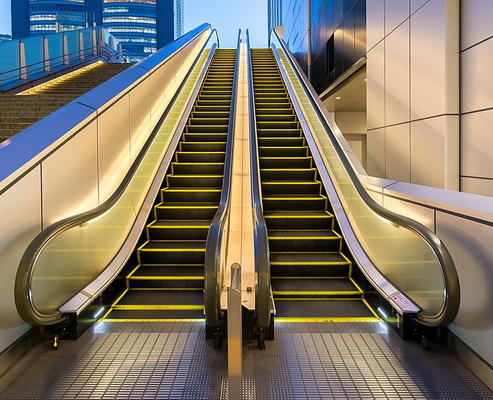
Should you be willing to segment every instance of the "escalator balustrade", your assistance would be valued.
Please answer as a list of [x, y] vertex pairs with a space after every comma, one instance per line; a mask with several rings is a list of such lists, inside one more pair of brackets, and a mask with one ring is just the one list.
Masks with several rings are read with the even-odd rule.
[[109, 321], [173, 320], [188, 321], [204, 319], [204, 267], [205, 247], [208, 230], [219, 205], [223, 176], [236, 53], [235, 49], [218, 49], [215, 53], [179, 143], [153, 211], [155, 219], [145, 228], [145, 241], [136, 251], [137, 264], [126, 278], [127, 289], [113, 304], [103, 319]]
[[365, 300], [363, 292], [353, 278], [353, 263], [344, 248], [343, 239], [335, 228], [335, 220], [307, 144], [271, 49], [253, 49], [251, 53], [254, 89], [256, 118], [264, 214], [268, 230], [272, 287], [277, 312], [275, 321], [373, 321], [379, 319]]

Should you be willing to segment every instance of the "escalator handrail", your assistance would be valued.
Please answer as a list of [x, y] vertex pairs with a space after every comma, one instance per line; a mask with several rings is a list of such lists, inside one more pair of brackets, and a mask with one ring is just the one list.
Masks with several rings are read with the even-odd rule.
[[[55, 237], [72, 228], [86, 223], [97, 218], [111, 210], [122, 196], [130, 183], [159, 131], [161, 125], [168, 115], [205, 48], [214, 33], [213, 29], [196, 58], [155, 127], [148, 138], [120, 184], [112, 195], [102, 204], [88, 211], [66, 218], [54, 223], [39, 233], [31, 242], [26, 249], [20, 261], [16, 277], [14, 290], [16, 307], [22, 319], [30, 324], [51, 325], [60, 322], [65, 318], [59, 310], [54, 310], [50, 315], [41, 311], [35, 306], [31, 289], [33, 276], [37, 259], [43, 250]], [[172, 57], [201, 34], [212, 27], [207, 25], [171, 55]], [[214, 43], [211, 53], [213, 53], [216, 46]]]
[[[318, 117], [324, 128], [326, 133], [360, 197], [371, 210], [384, 219], [403, 227], [413, 232], [423, 239], [432, 250], [440, 265], [444, 284], [444, 301], [441, 310], [433, 315], [425, 315], [421, 313], [415, 319], [422, 324], [430, 326], [444, 326], [452, 322], [457, 315], [460, 303], [460, 289], [457, 271], [453, 260], [444, 243], [427, 227], [416, 221], [388, 210], [376, 203], [364, 188], [340, 144], [335, 136], [323, 111], [323, 105], [305, 76], [300, 71], [300, 67], [284, 41], [273, 27], [270, 36], [275, 35], [298, 78]], [[275, 48], [274, 43], [270, 46]]]
[[231, 185], [233, 174], [232, 170], [233, 166], [232, 157], [234, 148], [236, 113], [237, 94], [239, 74], [239, 65], [241, 34], [239, 29], [238, 34], [235, 64], [230, 111], [223, 178], [220, 202], [208, 232], [206, 243], [204, 267], [204, 300], [205, 316], [207, 325], [213, 327], [218, 327], [221, 323], [222, 316], [221, 303], [222, 288], [223, 284], [222, 279], [224, 271], [221, 270], [221, 254], [222, 238], [225, 233], [225, 224], [228, 218], [230, 211]]
[[248, 74], [249, 120], [250, 142], [250, 165], [251, 187], [253, 211], [254, 242], [255, 256], [255, 272], [256, 280], [255, 289], [256, 293], [255, 314], [258, 326], [262, 328], [266, 328], [270, 325], [271, 311], [271, 303], [270, 258], [268, 236], [267, 228], [263, 211], [258, 148], [253, 77], [249, 36], [249, 32], [247, 29], [247, 62]]

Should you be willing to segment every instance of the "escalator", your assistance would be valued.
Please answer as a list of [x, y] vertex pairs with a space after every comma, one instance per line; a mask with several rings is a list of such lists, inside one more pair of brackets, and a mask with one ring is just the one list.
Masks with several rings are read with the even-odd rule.
[[145, 228], [143, 243], [135, 251], [135, 265], [125, 279], [127, 288], [113, 304], [104, 317], [104, 321], [191, 321], [204, 318], [204, 263], [206, 239], [211, 222], [218, 208], [222, 186], [235, 65], [236, 49], [217, 49], [215, 53], [174, 155], [153, 210], [153, 220]]
[[253, 49], [251, 53], [263, 208], [269, 237], [270, 262], [272, 289], [276, 306], [276, 321], [373, 321], [379, 319], [365, 299], [364, 294], [354, 278], [352, 260], [341, 235], [337, 230], [336, 222], [302, 130], [271, 49]]

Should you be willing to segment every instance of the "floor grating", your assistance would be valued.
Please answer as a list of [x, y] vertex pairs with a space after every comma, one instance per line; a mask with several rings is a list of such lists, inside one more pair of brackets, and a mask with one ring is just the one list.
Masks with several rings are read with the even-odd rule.
[[[418, 342], [402, 340], [382, 323], [318, 323], [308, 324], [278, 323], [275, 330], [276, 340], [267, 342], [265, 351], [258, 350], [254, 341], [244, 342], [244, 399], [461, 399], [493, 399], [493, 394], [449, 352], [437, 344], [432, 344], [431, 351], [423, 352]], [[42, 343], [33, 348], [15, 367], [0, 379], [0, 399], [130, 399], [134, 398], [163, 399], [227, 399], [226, 343], [218, 350], [213, 349], [213, 341], [205, 341], [205, 328], [203, 323], [110, 323], [100, 322], [87, 331], [78, 341], [62, 341], [58, 351], [51, 350], [48, 343]]]

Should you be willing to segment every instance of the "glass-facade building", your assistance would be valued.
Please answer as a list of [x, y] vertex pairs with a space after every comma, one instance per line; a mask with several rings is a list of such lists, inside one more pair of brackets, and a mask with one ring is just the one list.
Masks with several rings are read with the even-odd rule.
[[88, 26], [100, 25], [104, 27], [116, 37], [128, 52], [131, 61], [138, 61], [154, 53], [159, 49], [177, 38], [183, 34], [183, 0], [14, 0], [12, 4], [12, 35], [13, 39], [84, 28]]
[[86, 26], [86, 14], [84, 4], [84, 0], [30, 0], [29, 7], [30, 35], [40, 35], [85, 28]]
[[157, 51], [157, 19], [156, 0], [140, 0], [126, 1], [104, 0], [102, 14], [103, 26], [119, 40], [122, 45], [129, 53], [130, 57], [130, 61], [137, 61], [144, 58]]

